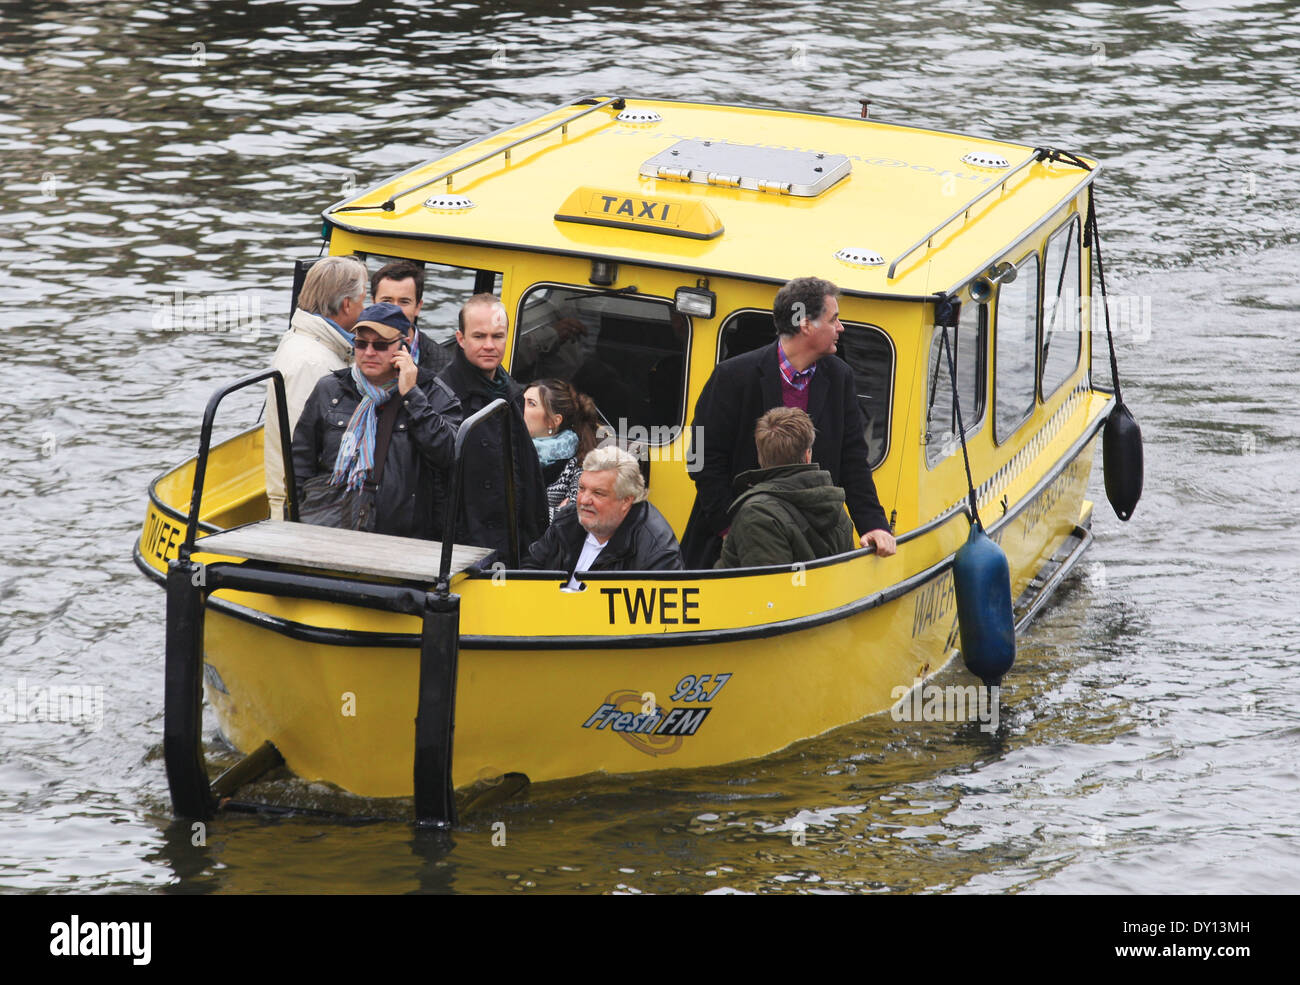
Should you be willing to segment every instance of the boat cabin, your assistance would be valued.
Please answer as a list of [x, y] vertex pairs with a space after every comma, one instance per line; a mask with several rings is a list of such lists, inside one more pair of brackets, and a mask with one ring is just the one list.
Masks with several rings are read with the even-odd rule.
[[[1093, 163], [1052, 150], [867, 120], [654, 100], [592, 98], [559, 108], [450, 152], [330, 207], [322, 214], [331, 254], [362, 254], [372, 270], [392, 257], [420, 261], [426, 267], [426, 327], [449, 328], [461, 301], [479, 290], [501, 295], [511, 321], [506, 366], [519, 382], [559, 376], [591, 396], [620, 439], [647, 447], [650, 497], [681, 534], [693, 500], [691, 422], [694, 402], [717, 362], [773, 341], [771, 306], [776, 290], [794, 276], [818, 275], [841, 287], [842, 356], [855, 371], [879, 497], [900, 531], [925, 522], [961, 501], [964, 484], [956, 419], [935, 305], [947, 297], [960, 302], [960, 317], [950, 331], [962, 417], [976, 474], [1013, 476], [1012, 462], [1040, 436], [1041, 426], [1087, 386], [1090, 352], [1087, 344], [1082, 224]], [[996, 502], [1005, 487], [985, 482], [981, 497]]]

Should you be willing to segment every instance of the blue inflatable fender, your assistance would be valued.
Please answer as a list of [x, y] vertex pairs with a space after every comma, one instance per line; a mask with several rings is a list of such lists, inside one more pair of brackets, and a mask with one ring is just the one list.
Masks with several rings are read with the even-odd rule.
[[967, 542], [956, 552], [952, 566], [963, 659], [968, 669], [988, 686], [998, 686], [1015, 660], [1015, 633], [1008, 559], [1002, 549], [988, 537], [978, 525], [972, 525]]

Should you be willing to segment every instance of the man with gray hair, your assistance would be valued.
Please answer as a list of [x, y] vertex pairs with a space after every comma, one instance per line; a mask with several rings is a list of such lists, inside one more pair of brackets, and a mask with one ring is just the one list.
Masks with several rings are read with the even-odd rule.
[[[349, 367], [352, 361], [353, 339], [351, 331], [364, 307], [367, 278], [365, 265], [356, 256], [330, 256], [313, 263], [305, 278], [289, 328], [281, 340], [271, 365], [283, 374], [286, 396], [288, 423], [291, 435], [316, 384], [326, 374]], [[264, 434], [264, 460], [266, 488], [271, 520], [283, 520], [286, 494], [277, 408], [273, 383], [269, 381]]]
[[630, 571], [679, 570], [683, 567], [679, 547], [669, 522], [648, 501], [638, 459], [620, 448], [609, 446], [592, 450], [584, 459], [576, 506], [562, 510], [540, 540], [531, 545], [521, 564], [524, 569], [561, 570], [569, 574], [568, 589], [582, 589], [576, 575], [588, 571], [626, 570]]

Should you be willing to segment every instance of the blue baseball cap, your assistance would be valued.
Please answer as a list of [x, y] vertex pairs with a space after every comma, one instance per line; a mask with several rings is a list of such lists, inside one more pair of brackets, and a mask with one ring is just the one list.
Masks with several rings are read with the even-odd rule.
[[387, 341], [410, 334], [411, 325], [403, 310], [396, 304], [381, 302], [369, 306], [361, 312], [353, 328], [353, 333], [362, 328], [370, 328]]

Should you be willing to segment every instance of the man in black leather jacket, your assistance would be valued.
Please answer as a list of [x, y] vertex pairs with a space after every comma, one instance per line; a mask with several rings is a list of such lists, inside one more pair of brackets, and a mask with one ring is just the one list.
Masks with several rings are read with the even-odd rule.
[[[375, 493], [375, 533], [435, 539], [442, 537], [440, 505], [445, 497], [447, 472], [453, 463], [456, 432], [462, 412], [454, 393], [431, 374], [416, 367], [404, 345], [410, 327], [398, 306], [380, 303], [364, 310], [356, 325], [357, 353], [355, 367], [331, 372], [317, 381], [295, 429], [292, 449], [294, 471], [300, 505], [308, 480], [320, 481], [335, 472], [342, 442], [364, 397], [355, 375], [359, 374], [374, 387], [389, 389], [387, 400], [400, 401], [390, 438], [381, 481]], [[345, 486], [338, 484], [340, 496]]]
[[580, 588], [575, 572], [619, 570], [638, 571], [682, 569], [680, 549], [669, 523], [653, 505], [645, 501], [645, 488], [638, 461], [629, 453], [615, 447], [596, 448], [584, 460], [576, 506], [561, 511], [543, 537], [531, 546], [521, 563], [524, 569], [561, 570], [570, 574], [569, 589]]

